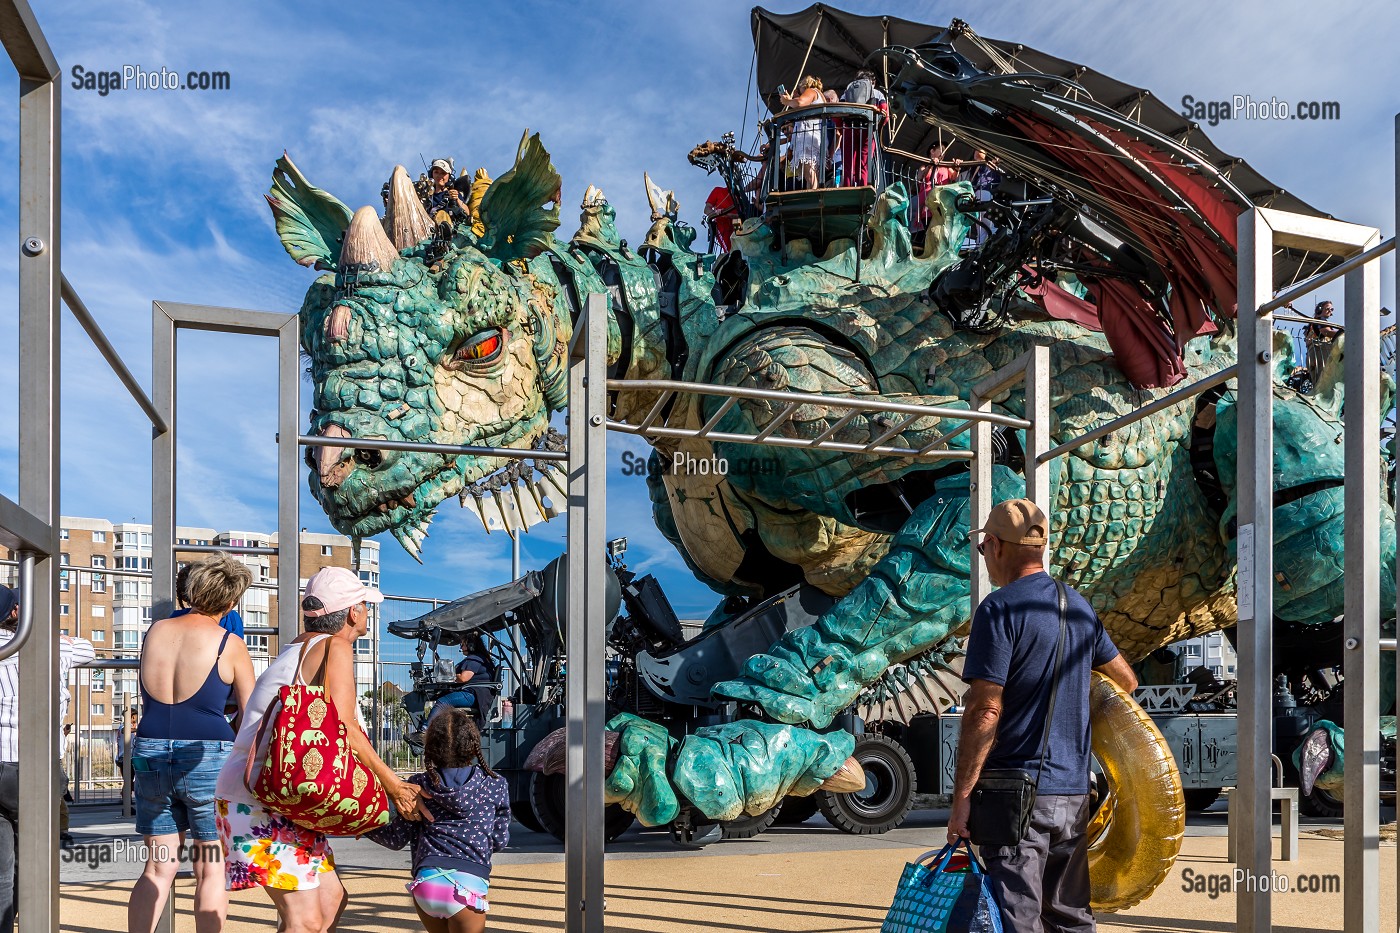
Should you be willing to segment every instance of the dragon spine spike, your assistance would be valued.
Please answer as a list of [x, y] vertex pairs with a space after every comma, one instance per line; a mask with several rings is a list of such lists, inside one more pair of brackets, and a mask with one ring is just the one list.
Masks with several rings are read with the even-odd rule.
[[567, 488], [562, 473], [552, 464], [548, 464], [544, 469], [544, 480], [552, 487], [559, 497], [559, 503], [567, 502]]
[[479, 501], [484, 527], [489, 535], [493, 530], [498, 530], [502, 528], [501, 520], [495, 502], [495, 498], [491, 492], [487, 491], [482, 496]]
[[344, 242], [339, 261], [339, 270], [343, 272], [362, 272], [389, 271], [398, 257], [398, 251], [387, 236], [374, 208], [366, 206], [356, 211], [349, 226], [344, 235]]
[[391, 176], [389, 198], [382, 226], [395, 248], [400, 251], [410, 248], [431, 235], [433, 227], [431, 220], [414, 190], [413, 183], [406, 169], [401, 165], [396, 165]]

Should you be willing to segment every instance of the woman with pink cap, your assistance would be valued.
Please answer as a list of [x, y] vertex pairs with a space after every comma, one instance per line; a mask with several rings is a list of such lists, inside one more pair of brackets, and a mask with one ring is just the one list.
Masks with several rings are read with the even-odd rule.
[[[348, 568], [332, 567], [319, 570], [306, 584], [301, 605], [305, 631], [283, 649], [257, 681], [227, 763], [220, 774], [216, 789], [219, 836], [225, 847], [225, 879], [229, 891], [262, 886], [273, 901], [286, 933], [321, 933], [333, 929], [349, 898], [336, 874], [331, 848], [325, 835], [299, 827], [280, 814], [269, 811], [244, 787], [245, 765], [263, 716], [283, 686], [306, 683], [325, 662], [325, 687], [332, 704], [345, 715], [353, 708], [359, 716], [354, 674], [354, 642], [367, 633], [368, 604], [384, 600], [378, 589], [365, 585]], [[357, 760], [376, 775], [401, 815], [412, 820], [420, 817], [422, 789], [399, 778], [377, 755], [364, 731], [350, 728], [348, 737]]]

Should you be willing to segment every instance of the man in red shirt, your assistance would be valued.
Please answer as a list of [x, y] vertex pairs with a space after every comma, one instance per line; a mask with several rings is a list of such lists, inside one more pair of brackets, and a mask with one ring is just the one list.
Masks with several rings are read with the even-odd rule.
[[713, 241], [718, 253], [728, 253], [737, 216], [731, 194], [726, 186], [721, 185], [714, 188], [707, 198], [704, 210], [704, 217], [711, 227], [713, 236]]

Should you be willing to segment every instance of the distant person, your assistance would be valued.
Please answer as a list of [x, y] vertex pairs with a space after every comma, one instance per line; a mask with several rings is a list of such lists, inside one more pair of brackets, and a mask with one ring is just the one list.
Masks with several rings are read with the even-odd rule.
[[932, 218], [933, 188], [952, 183], [956, 178], [956, 173], [952, 167], [942, 164], [946, 149], [943, 145], [935, 143], [928, 150], [928, 161], [915, 172], [914, 183], [913, 211], [911, 215], [911, 231], [919, 236], [920, 242]]
[[479, 634], [464, 635], [461, 644], [464, 657], [455, 667], [455, 678], [460, 688], [439, 698], [434, 707], [429, 721], [450, 708], [468, 708], [477, 719], [478, 725], [483, 727], [494, 703], [496, 695], [495, 687], [482, 685], [484, 681], [496, 681], [497, 669]]
[[[180, 607], [170, 614], [170, 618], [180, 617], [191, 612], [189, 601], [186, 591], [188, 576], [193, 564], [186, 564], [181, 567], [176, 576], [175, 589], [176, 600]], [[245, 622], [235, 607], [218, 620], [220, 627], [242, 639], [244, 638]]]
[[[16, 654], [0, 662], [0, 933], [13, 933], [17, 894], [16, 871], [19, 813], [19, 658]], [[96, 657], [91, 642], [62, 634], [59, 638], [58, 674], [58, 722], [65, 720], [70, 698], [67, 684], [72, 668], [87, 664]], [[22, 594], [16, 589], [0, 586], [0, 645], [6, 644], [15, 636], [18, 625]], [[59, 773], [66, 747], [61, 728], [54, 737]], [[43, 630], [36, 619], [35, 629]]]
[[492, 855], [508, 845], [511, 813], [508, 783], [486, 764], [476, 723], [466, 710], [455, 709], [433, 719], [427, 730], [424, 749], [425, 772], [410, 776], [409, 782], [424, 790], [432, 820], [409, 821], [397, 815], [390, 824], [366, 834], [370, 840], [395, 850], [411, 843], [413, 879], [407, 886], [422, 924], [429, 933], [482, 933], [485, 929]]
[[1319, 384], [1323, 370], [1331, 356], [1337, 339], [1342, 333], [1341, 328], [1325, 323], [1332, 318], [1334, 310], [1332, 301], [1323, 300], [1317, 303], [1313, 315], [1315, 322], [1304, 326], [1303, 337], [1306, 349], [1308, 374], [1314, 387]]
[[[823, 119], [819, 116], [798, 120], [792, 123], [791, 156], [801, 187], [810, 190], [818, 188], [819, 171], [818, 167], [822, 157]], [[800, 83], [797, 96], [782, 94], [779, 99], [787, 109], [798, 109], [823, 104], [825, 100], [820, 79], [808, 74]]]
[[[873, 118], [868, 121], [845, 120], [840, 144], [843, 162], [842, 176], [846, 186], [863, 186], [871, 184], [871, 157], [874, 151], [878, 120]], [[840, 98], [841, 102], [872, 106], [887, 112], [887, 105], [884, 95], [875, 86], [875, 73], [863, 68], [846, 87]]]
[[143, 836], [148, 856], [145, 868], [133, 888], [128, 907], [128, 933], [153, 933], [180, 866], [179, 850], [188, 842], [195, 876], [195, 925], [198, 933], [217, 933], [225, 923], [228, 905], [215, 811], [215, 783], [232, 749], [235, 733], [224, 713], [232, 698], [237, 712], [245, 710], [256, 680], [244, 640], [232, 636], [219, 622], [242, 597], [253, 577], [247, 565], [219, 552], [190, 567], [185, 579], [185, 597], [191, 605], [188, 612], [154, 623], [144, 637], [139, 672], [142, 715], [130, 747], [137, 833]]
[[704, 217], [711, 230], [712, 236], [712, 252], [727, 253], [731, 250], [731, 239], [736, 225], [737, 211], [731, 194], [727, 185], [719, 185], [712, 190], [706, 200], [704, 210]]
[[454, 182], [453, 163], [448, 159], [437, 159], [431, 164], [430, 173], [433, 190], [425, 205], [428, 213], [435, 223], [448, 222], [470, 219], [467, 206]]
[[[957, 756], [955, 786], [947, 833], [949, 843], [968, 836], [972, 791], [984, 769], [1019, 769], [1037, 775], [1037, 788], [1029, 828], [1017, 846], [979, 846], [1007, 931], [1092, 931], [1086, 831], [1089, 816], [1090, 732], [1089, 709], [1091, 669], [1101, 672], [1130, 693], [1137, 687], [1137, 678], [1107, 634], [1093, 608], [1081, 594], [1051, 577], [1044, 565], [1050, 522], [1030, 499], [1014, 499], [993, 506], [985, 527], [971, 534], [984, 536], [978, 546], [992, 583], [999, 588], [978, 605], [968, 639], [962, 677], [968, 684]], [[1061, 640], [1061, 598], [1065, 599], [1063, 644]]]

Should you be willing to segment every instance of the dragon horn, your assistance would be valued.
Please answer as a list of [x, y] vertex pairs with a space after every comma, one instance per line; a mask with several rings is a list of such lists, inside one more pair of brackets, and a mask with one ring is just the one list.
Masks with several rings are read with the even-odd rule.
[[401, 165], [396, 165], [391, 176], [389, 197], [383, 224], [384, 230], [397, 250], [407, 250], [432, 234], [432, 222], [415, 192], [413, 183], [406, 169]]
[[387, 236], [374, 208], [366, 206], [356, 211], [344, 236], [344, 242], [339, 261], [339, 272], [389, 272], [398, 256], [398, 251]]

